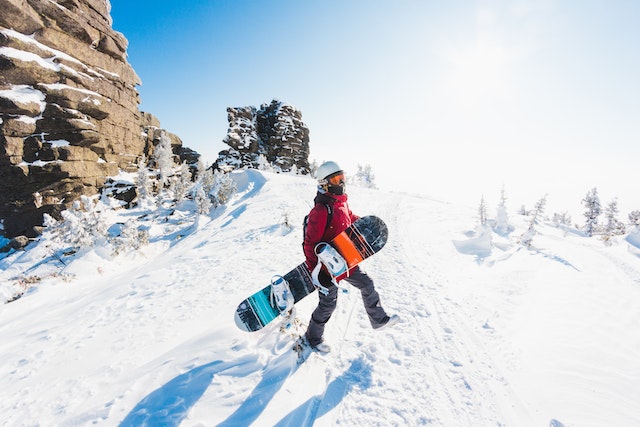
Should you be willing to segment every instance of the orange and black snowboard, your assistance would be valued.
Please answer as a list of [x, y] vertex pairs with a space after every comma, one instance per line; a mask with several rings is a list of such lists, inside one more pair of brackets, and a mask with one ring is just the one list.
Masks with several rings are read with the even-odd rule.
[[[344, 231], [333, 239], [329, 244], [336, 249], [346, 262], [349, 270], [336, 278], [337, 282], [348, 276], [350, 270], [357, 266], [360, 262], [381, 250], [386, 243], [388, 235], [388, 228], [380, 218], [373, 216], [366, 216], [360, 218]], [[239, 303], [235, 313], [235, 323], [241, 329], [247, 331], [258, 331], [282, 314], [276, 305], [271, 295], [272, 285], [268, 285]], [[287, 283], [296, 303], [316, 290], [312, 280], [311, 274], [304, 262], [283, 276], [282, 276]]]

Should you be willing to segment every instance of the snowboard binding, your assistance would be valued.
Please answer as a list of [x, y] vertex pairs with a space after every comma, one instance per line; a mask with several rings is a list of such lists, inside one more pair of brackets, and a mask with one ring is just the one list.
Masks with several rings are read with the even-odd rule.
[[291, 314], [294, 307], [295, 300], [288, 283], [282, 276], [276, 275], [271, 278], [271, 288], [270, 301], [272, 306], [278, 309], [281, 316], [288, 316]]
[[320, 272], [323, 266], [326, 268], [331, 278], [331, 282], [336, 286], [339, 286], [335, 278], [348, 271], [347, 263], [334, 247], [324, 242], [320, 242], [315, 246], [314, 251], [318, 258], [318, 262], [312, 273], [312, 279], [314, 286], [326, 296], [329, 292], [328, 288], [321, 284], [319, 277]]

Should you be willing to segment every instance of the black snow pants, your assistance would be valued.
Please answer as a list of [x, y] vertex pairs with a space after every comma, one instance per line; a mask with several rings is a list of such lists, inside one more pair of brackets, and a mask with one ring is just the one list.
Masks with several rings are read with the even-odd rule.
[[[363, 271], [357, 266], [345, 280], [352, 285], [360, 290], [365, 309], [373, 328], [377, 328], [385, 324], [388, 320], [388, 316], [380, 304], [379, 294], [375, 289], [373, 280]], [[321, 282], [329, 289], [328, 295], [318, 292], [319, 298], [319, 302], [317, 307], [312, 314], [306, 334], [309, 344], [314, 347], [323, 341], [323, 335], [326, 324], [335, 310], [337, 305], [338, 287], [332, 284], [328, 286], [322, 280]]]

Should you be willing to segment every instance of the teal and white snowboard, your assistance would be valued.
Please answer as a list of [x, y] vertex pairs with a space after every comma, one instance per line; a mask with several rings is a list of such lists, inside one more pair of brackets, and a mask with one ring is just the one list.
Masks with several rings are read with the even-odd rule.
[[[241, 329], [247, 331], [258, 331], [277, 318], [282, 318], [290, 313], [293, 305], [316, 290], [313, 283], [312, 274], [304, 262], [283, 276], [274, 276], [272, 282], [276, 287], [287, 286], [286, 291], [277, 298], [273, 295], [272, 283], [240, 302], [235, 313], [235, 323]], [[385, 224], [381, 219], [374, 216], [366, 216], [360, 218], [329, 243], [342, 257], [347, 264], [349, 270], [353, 269], [363, 260], [380, 251], [386, 243], [388, 235], [388, 230]], [[348, 276], [349, 271], [345, 271], [334, 279], [338, 281]]]

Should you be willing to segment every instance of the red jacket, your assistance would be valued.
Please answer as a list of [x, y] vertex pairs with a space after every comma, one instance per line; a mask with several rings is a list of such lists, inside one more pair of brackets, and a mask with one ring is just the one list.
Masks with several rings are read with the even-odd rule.
[[[306, 262], [309, 269], [311, 270], [317, 265], [317, 257], [314, 251], [315, 246], [320, 242], [328, 242], [343, 231], [359, 218], [358, 216], [353, 214], [349, 207], [347, 202], [348, 196], [345, 194], [342, 195], [324, 194], [319, 193], [314, 200], [315, 204], [309, 214], [303, 246]], [[327, 227], [327, 222], [329, 214], [325, 202], [330, 206], [332, 213], [331, 222]]]

